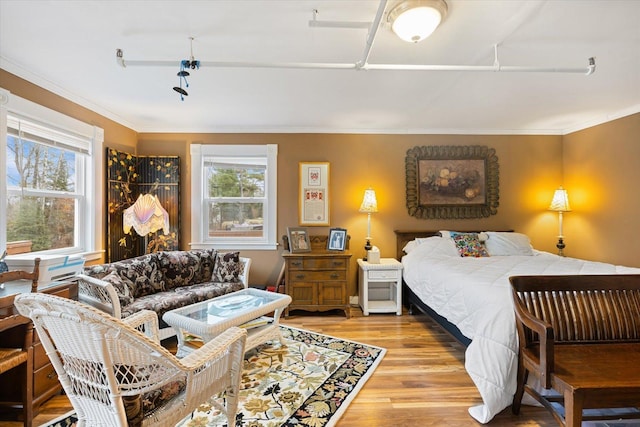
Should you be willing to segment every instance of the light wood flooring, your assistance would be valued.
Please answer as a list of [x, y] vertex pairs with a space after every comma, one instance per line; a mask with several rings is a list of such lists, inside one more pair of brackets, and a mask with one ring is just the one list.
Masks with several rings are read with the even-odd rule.
[[[317, 314], [294, 311], [287, 319], [282, 320], [283, 324], [386, 348], [387, 353], [375, 372], [349, 406], [336, 427], [378, 427], [477, 426], [481, 425], [468, 415], [467, 408], [481, 403], [479, 393], [464, 369], [464, 348], [425, 315], [414, 315], [374, 314], [364, 317], [359, 309], [352, 308], [352, 318], [346, 319], [342, 313]], [[557, 423], [543, 408], [524, 406], [520, 416], [513, 416], [509, 407], [490, 422], [488, 426], [500, 426], [556, 427]], [[72, 409], [64, 396], [56, 396], [47, 402], [34, 420], [34, 426], [38, 426]], [[2, 427], [20, 427], [22, 423], [0, 422]]]

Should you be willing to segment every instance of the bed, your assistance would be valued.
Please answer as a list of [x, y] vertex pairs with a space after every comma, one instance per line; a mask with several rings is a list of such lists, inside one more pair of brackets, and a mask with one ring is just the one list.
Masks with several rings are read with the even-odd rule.
[[487, 423], [497, 414], [511, 404], [516, 387], [517, 357], [518, 342], [509, 281], [509, 276], [520, 275], [580, 274], [640, 274], [640, 269], [564, 257], [532, 249], [528, 236], [512, 232], [444, 232], [441, 236], [439, 231], [397, 231], [397, 255], [403, 264], [403, 280], [405, 304], [419, 309], [432, 317], [466, 346], [465, 357], [465, 368], [475, 384], [483, 400], [483, 404], [469, 408], [470, 415], [481, 423]]

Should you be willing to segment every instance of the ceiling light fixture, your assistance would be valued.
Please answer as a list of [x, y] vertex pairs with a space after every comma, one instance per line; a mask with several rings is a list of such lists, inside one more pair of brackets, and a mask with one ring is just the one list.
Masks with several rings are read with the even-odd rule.
[[434, 32], [446, 15], [448, 8], [445, 0], [405, 0], [394, 6], [388, 15], [388, 19], [395, 34], [404, 41], [416, 43], [428, 37]]

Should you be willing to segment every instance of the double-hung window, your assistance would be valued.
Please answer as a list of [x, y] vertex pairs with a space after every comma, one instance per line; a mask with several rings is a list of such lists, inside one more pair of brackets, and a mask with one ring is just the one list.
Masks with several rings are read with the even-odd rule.
[[102, 130], [86, 124], [12, 95], [8, 108], [2, 108], [3, 137], [0, 141], [2, 170], [2, 208], [0, 215], [0, 247], [19, 243], [26, 251], [50, 253], [85, 253], [96, 252], [97, 246], [96, 231], [101, 224], [101, 216], [96, 213], [96, 202], [100, 196], [94, 190], [99, 187], [93, 178], [97, 175], [94, 162], [95, 150], [93, 145], [102, 146]]
[[276, 249], [276, 235], [277, 145], [205, 145], [193, 144], [191, 148], [192, 170], [192, 248], [245, 249]]

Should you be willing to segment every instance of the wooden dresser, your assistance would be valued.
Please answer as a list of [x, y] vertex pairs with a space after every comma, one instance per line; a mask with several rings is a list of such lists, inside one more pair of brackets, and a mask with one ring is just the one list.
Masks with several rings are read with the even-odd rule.
[[[350, 318], [350, 307], [348, 299], [348, 291], [349, 269], [351, 254], [346, 251], [326, 251], [327, 236], [310, 236], [312, 251], [303, 253], [283, 253], [285, 264], [285, 284], [286, 292], [293, 300], [284, 313], [286, 317], [290, 310], [323, 311], [338, 309], [344, 311], [347, 318]], [[285, 250], [289, 248], [287, 239], [285, 237]]]
[[[34, 415], [38, 413], [40, 405], [54, 395], [59, 393], [61, 389], [55, 370], [51, 364], [29, 320], [19, 315], [13, 304], [16, 295], [31, 291], [31, 281], [6, 282], [5, 289], [0, 289], [0, 322], [10, 322], [16, 326], [4, 331], [0, 335], [0, 340], [4, 346], [10, 346], [21, 347], [25, 334], [31, 334], [34, 354], [34, 370], [32, 378], [33, 402]], [[67, 298], [77, 299], [78, 290], [76, 282], [65, 281], [63, 282], [52, 282], [38, 287], [38, 292], [52, 294]], [[16, 370], [12, 370], [2, 375], [0, 379], [0, 401], [11, 396], [19, 395], [23, 386]]]

